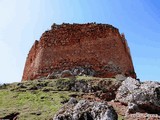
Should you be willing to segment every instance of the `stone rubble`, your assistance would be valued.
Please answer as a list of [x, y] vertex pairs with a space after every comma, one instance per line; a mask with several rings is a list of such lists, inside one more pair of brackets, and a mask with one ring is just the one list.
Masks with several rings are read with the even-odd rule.
[[80, 100], [78, 103], [74, 102], [75, 103], [71, 102], [67, 103], [64, 107], [62, 107], [58, 113], [54, 116], [53, 120], [117, 120], [118, 118], [117, 114], [113, 108], [113, 107], [108, 105], [107, 103], [95, 102], [91, 102], [87, 100]]

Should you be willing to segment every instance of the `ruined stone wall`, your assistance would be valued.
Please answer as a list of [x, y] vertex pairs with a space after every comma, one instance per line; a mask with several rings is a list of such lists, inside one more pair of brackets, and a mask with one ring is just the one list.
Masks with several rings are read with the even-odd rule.
[[40, 39], [40, 41], [36, 41], [32, 47], [28, 55], [25, 66], [22, 80], [32, 80], [38, 78], [46, 77], [49, 74], [61, 70], [70, 70], [76, 67], [83, 67], [93, 69], [95, 72], [94, 76], [103, 77], [113, 77], [117, 74], [123, 74], [129, 76], [136, 77], [129, 49], [124, 36], [119, 33], [118, 29], [110, 25], [106, 24], [99, 24], [92, 23], [88, 24], [71, 24], [53, 25], [51, 30], [45, 32]]

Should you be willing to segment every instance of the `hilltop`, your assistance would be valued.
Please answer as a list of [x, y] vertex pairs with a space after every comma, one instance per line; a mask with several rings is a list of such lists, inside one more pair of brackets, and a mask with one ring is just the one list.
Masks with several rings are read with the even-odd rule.
[[138, 79], [136, 79], [136, 75], [132, 61], [131, 54], [124, 34], [120, 34], [118, 29], [112, 26], [113, 25], [92, 23], [82, 24], [67, 24], [65, 23], [60, 25], [54, 24], [52, 25], [51, 29], [43, 33], [40, 39], [35, 41], [29, 52], [26, 62], [22, 79], [22, 82], [9, 84], [0, 85], [0, 119], [23, 120], [134, 120], [160, 120], [160, 83], [151, 81], [142, 82]]
[[[100, 105], [105, 103], [109, 108], [112, 112], [113, 116], [109, 116], [114, 120], [118, 114], [118, 120], [133, 120], [144, 119], [148, 118], [150, 120], [156, 120], [160, 119], [159, 112], [160, 114], [160, 103], [159, 99], [160, 91], [160, 83], [156, 82], [141, 82], [135, 79], [131, 78], [125, 78], [120, 77], [114, 78], [102, 78], [82, 76], [76, 76], [78, 77], [70, 78], [48, 79], [42, 80], [26, 81], [18, 83], [6, 84], [0, 86], [0, 118], [14, 118], [19, 120], [30, 119], [44, 120], [53, 119], [54, 115], [56, 117], [57, 115], [64, 118], [69, 115], [73, 116], [71, 112], [74, 107], [77, 103], [79, 101], [84, 104], [88, 106], [89, 104], [93, 103], [94, 105], [98, 104]], [[73, 97], [77, 101], [75, 104], [73, 99]], [[71, 105], [68, 109], [63, 109]], [[83, 112], [77, 113], [83, 115]], [[84, 99], [86, 101], [80, 101]], [[87, 103], [90, 101], [92, 103]], [[86, 109], [82, 107], [81, 109]], [[65, 115], [67, 111], [67, 116]], [[60, 120], [56, 118], [55, 120]], [[62, 115], [62, 111], [64, 112]], [[100, 113], [96, 113], [97, 115]], [[111, 117], [115, 117], [114, 119]]]
[[[112, 88], [114, 86], [118, 87], [120, 84], [120, 82], [116, 82], [116, 80], [112, 78], [99, 78], [89, 77], [79, 76], [75, 78], [64, 78], [44, 80], [38, 80], [22, 82], [18, 83], [6, 84], [0, 86], [0, 118], [5, 118], [5, 116], [12, 116], [9, 118], [16, 118], [16, 116], [18, 120], [29, 119], [45, 120], [52, 119], [55, 114], [70, 98], [71, 97], [75, 97], [79, 100], [84, 98], [86, 99], [90, 99], [95, 100], [99, 97], [95, 97], [93, 93], [90, 91], [97, 91], [102, 92]], [[105, 82], [109, 84], [110, 84], [107, 89], [101, 84]], [[104, 99], [112, 99], [115, 97], [115, 93], [109, 97]], [[92, 84], [90, 88], [88, 88], [88, 84]], [[116, 91], [114, 90], [111, 92], [113, 93]]]

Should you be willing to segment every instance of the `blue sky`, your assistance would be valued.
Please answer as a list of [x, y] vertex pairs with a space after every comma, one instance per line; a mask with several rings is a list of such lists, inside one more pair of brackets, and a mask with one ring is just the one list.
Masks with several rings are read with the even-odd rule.
[[31, 47], [35, 40], [39, 40], [42, 33], [46, 30], [50, 29], [50, 26], [54, 23], [60, 24], [64, 22], [69, 23], [83, 23], [92, 22], [112, 24], [119, 29], [121, 33], [125, 33], [126, 38], [128, 41], [129, 46], [131, 50], [132, 57], [137, 75], [141, 80], [149, 80], [160, 81], [159, 74], [160, 76], [160, 53], [159, 55], [160, 49], [160, 1], [156, 0], [22, 0], [0, 0], [0, 53], [1, 57], [0, 62], [0, 83], [8, 83], [17, 81], [21, 81], [23, 71], [26, 58], [29, 51]]

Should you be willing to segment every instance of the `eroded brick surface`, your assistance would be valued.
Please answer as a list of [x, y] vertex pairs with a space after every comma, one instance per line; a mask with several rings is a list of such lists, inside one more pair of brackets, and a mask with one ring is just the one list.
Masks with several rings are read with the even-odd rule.
[[80, 67], [93, 69], [95, 72], [94, 76], [103, 77], [113, 77], [117, 74], [123, 74], [129, 76], [136, 77], [133, 66], [131, 57], [127, 43], [124, 36], [119, 33], [118, 29], [110, 25], [106, 24], [100, 24], [90, 23], [88, 24], [67, 24], [57, 25], [53, 24], [51, 30], [44, 32], [42, 36], [39, 41], [36, 41], [29, 52], [26, 62], [25, 66], [22, 80], [32, 80], [38, 78], [46, 77], [47, 75], [60, 70], [60, 71], [65, 70], [70, 70], [76, 67]]

